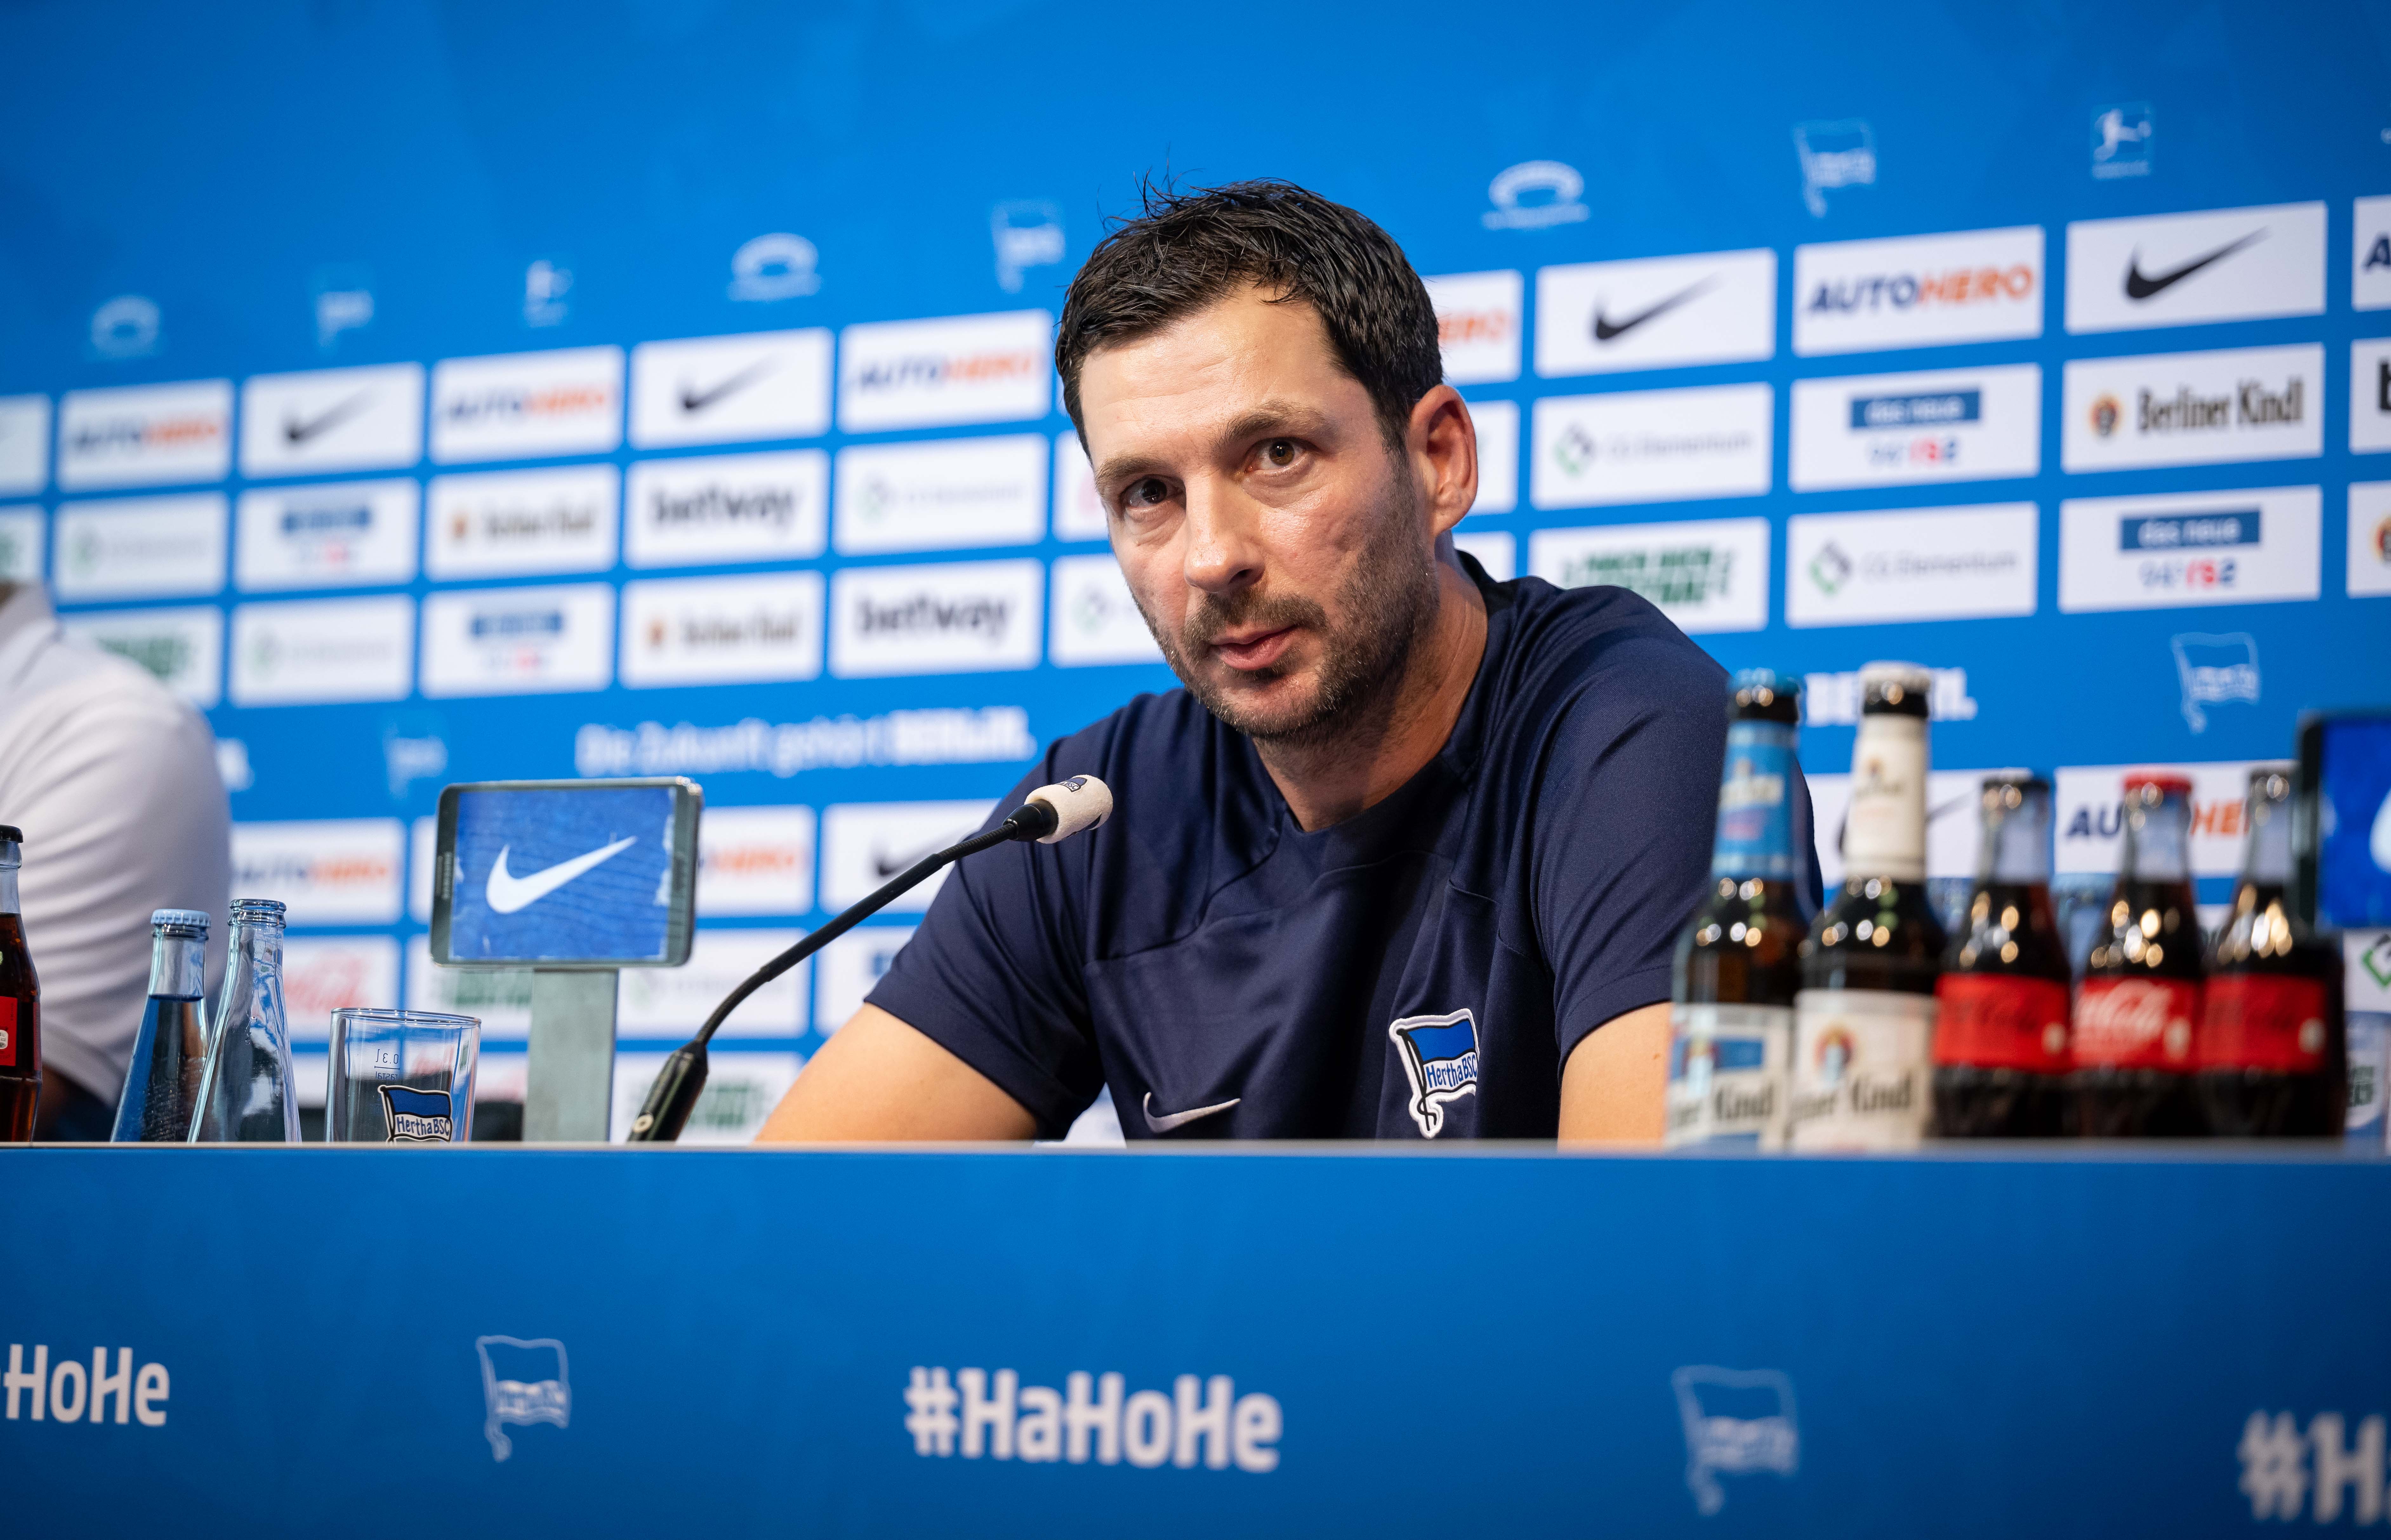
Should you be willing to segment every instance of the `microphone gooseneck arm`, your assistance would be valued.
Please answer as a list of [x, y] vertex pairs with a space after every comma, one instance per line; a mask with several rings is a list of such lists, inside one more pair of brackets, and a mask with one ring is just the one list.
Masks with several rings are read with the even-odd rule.
[[1105, 821], [1111, 807], [1110, 792], [1092, 777], [1078, 777], [1032, 793], [1023, 806], [997, 826], [923, 859], [756, 970], [723, 999], [690, 1042], [668, 1055], [628, 1133], [630, 1142], [677, 1142], [707, 1080], [707, 1046], [723, 1021], [756, 992], [949, 864], [994, 846], [1017, 841], [1053, 843]]

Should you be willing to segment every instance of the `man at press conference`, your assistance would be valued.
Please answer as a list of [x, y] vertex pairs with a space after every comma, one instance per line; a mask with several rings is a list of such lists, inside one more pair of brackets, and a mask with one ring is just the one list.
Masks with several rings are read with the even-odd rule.
[[1002, 845], [957, 865], [886, 976], [808, 1067], [760, 1133], [760, 1141], [1053, 1139], [1108, 1085], [1130, 1138], [1530, 1138], [1657, 1144], [1662, 1126], [1672, 948], [1705, 876], [1725, 724], [1725, 672], [1648, 602], [1617, 587], [1561, 590], [1535, 578], [1495, 584], [1451, 538], [1477, 494], [1477, 437], [1464, 401], [1442, 382], [1437, 321], [1427, 291], [1394, 241], [1362, 214], [1283, 182], [1158, 194], [1098, 246], [1067, 291], [1055, 358], [1131, 591], [1183, 690], [1144, 696], [1053, 745], [996, 816], [1038, 784], [1092, 773], [1118, 798], [1109, 823], [1067, 843]]

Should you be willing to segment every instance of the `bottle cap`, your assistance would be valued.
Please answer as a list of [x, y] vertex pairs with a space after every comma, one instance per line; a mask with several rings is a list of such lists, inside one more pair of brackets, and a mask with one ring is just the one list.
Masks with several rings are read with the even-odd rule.
[[15, 826], [0, 824], [0, 842], [23, 844], [23, 836], [20, 829]]
[[2289, 800], [2294, 787], [2296, 767], [2289, 762], [2254, 764], [2249, 773], [2249, 795], [2254, 799], [2268, 802], [2280, 802]]
[[2188, 797], [2193, 789], [2189, 778], [2178, 772], [2153, 770], [2129, 771], [2124, 781], [2124, 787], [2127, 794], [2146, 786], [2160, 793]]
[[1863, 715], [1891, 714], [1923, 718], [1928, 715], [1928, 702], [1932, 687], [1932, 675], [1919, 665], [1882, 661], [1865, 664], [1859, 672]]
[[1798, 725], [1802, 687], [1799, 676], [1781, 675], [1773, 669], [1762, 667], [1738, 670], [1734, 676], [1730, 709], [1731, 717], [1754, 712], [1767, 718]]
[[151, 922], [154, 931], [163, 935], [204, 938], [208, 933], [210, 916], [206, 912], [176, 909], [162, 909], [152, 912]]

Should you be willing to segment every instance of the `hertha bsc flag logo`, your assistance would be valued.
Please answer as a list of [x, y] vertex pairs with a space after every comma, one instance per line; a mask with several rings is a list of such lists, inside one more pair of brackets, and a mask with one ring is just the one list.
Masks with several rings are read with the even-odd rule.
[[1472, 1013], [1466, 1009], [1441, 1016], [1404, 1017], [1390, 1024], [1389, 1031], [1402, 1059], [1413, 1094], [1407, 1109], [1426, 1138], [1436, 1138], [1445, 1123], [1445, 1105], [1476, 1092], [1479, 1074], [1479, 1044]]

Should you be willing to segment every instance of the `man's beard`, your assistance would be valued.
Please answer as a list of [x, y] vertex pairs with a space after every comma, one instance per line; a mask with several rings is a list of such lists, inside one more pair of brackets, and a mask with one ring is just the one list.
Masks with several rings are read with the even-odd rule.
[[[1190, 613], [1175, 639], [1146, 620], [1173, 671], [1208, 711], [1224, 724], [1263, 744], [1302, 749], [1332, 741], [1388, 696], [1405, 670], [1411, 651], [1433, 610], [1437, 588], [1432, 562], [1420, 559], [1417, 495], [1406, 478], [1396, 474], [1350, 579], [1338, 594], [1344, 625], [1333, 630], [1325, 608], [1309, 597], [1267, 595], [1252, 589], [1230, 596], [1206, 595]], [[1223, 633], [1258, 628], [1265, 631], [1301, 626], [1319, 641], [1317, 686], [1310, 701], [1271, 713], [1245, 704], [1238, 690], [1200, 675], [1188, 665]], [[1242, 674], [1257, 682], [1283, 676], [1288, 664]]]

